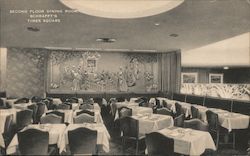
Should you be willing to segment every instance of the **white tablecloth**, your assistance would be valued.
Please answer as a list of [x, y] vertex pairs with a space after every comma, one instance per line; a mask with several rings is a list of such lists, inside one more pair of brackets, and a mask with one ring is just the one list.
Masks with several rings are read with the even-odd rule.
[[174, 123], [172, 116], [156, 114], [153, 114], [146, 116], [142, 114], [137, 114], [139, 115], [132, 116], [133, 118], [138, 120], [139, 122], [139, 133], [143, 135], [147, 133], [148, 133], [165, 128], [170, 127], [171, 127], [175, 124]]
[[[131, 105], [127, 106], [127, 107], [132, 109], [132, 115], [143, 114], [147, 115], [152, 114], [153, 114], [153, 112], [152, 108], [146, 107], [142, 107]], [[115, 119], [113, 120], [117, 120], [119, 118], [119, 114], [117, 109], [115, 116]]]
[[249, 125], [249, 118], [250, 120], [249, 116], [237, 113], [227, 112], [223, 113], [218, 113], [219, 121], [220, 125], [225, 128], [228, 129], [229, 132], [233, 130], [234, 129], [247, 129]]
[[0, 133], [3, 133], [4, 131], [4, 124], [5, 126], [6, 117], [9, 115], [13, 115], [13, 123], [16, 123], [16, 113], [19, 111], [21, 111], [21, 109], [17, 109], [13, 108], [11, 109], [0, 109]]
[[[84, 124], [70, 124], [66, 129], [64, 133], [62, 141], [59, 147], [60, 150], [59, 150], [61, 154], [61, 152], [66, 150], [66, 146], [69, 144], [68, 137], [68, 132], [69, 130], [73, 130], [77, 128], [84, 127], [94, 130], [97, 130], [97, 143], [98, 145], [102, 145], [102, 147], [105, 152], [109, 152], [109, 142], [110, 136], [104, 124], [94, 124], [86, 123]], [[82, 138], [83, 140], [85, 139], [83, 138]]]
[[174, 139], [174, 152], [187, 155], [192, 155], [197, 156], [202, 154], [205, 150], [205, 149], [209, 149], [216, 150], [216, 148], [213, 140], [211, 136], [208, 132], [201, 131], [189, 129], [179, 128], [168, 128], [157, 131], [166, 136]]
[[[57, 144], [59, 148], [59, 144], [60, 145], [62, 141], [61, 142], [65, 129], [66, 129], [66, 125], [64, 124], [43, 124], [39, 125], [38, 124], [34, 125], [30, 125], [24, 128], [25, 129], [30, 128], [34, 128], [46, 131], [50, 132], [49, 133], [49, 144]], [[11, 154], [16, 153], [16, 152], [18, 149], [18, 141], [17, 134], [15, 134], [15, 135], [7, 149], [7, 154]]]
[[53, 98], [53, 104], [57, 105], [62, 104], [62, 102], [60, 98]]

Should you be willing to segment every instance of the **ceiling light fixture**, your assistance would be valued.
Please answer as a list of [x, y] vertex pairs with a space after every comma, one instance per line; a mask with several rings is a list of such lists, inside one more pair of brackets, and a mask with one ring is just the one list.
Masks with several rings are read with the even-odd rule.
[[222, 68], [225, 70], [228, 70], [229, 68], [230, 67], [226, 66]]
[[184, 2], [184, 0], [108, 0], [110, 1], [102, 0], [60, 0], [63, 4], [70, 8], [78, 11], [82, 13], [94, 16], [108, 18], [123, 19], [130, 18], [134, 18], [145, 17], [159, 14], [170, 10], [178, 6]]
[[116, 41], [116, 39], [112, 38], [97, 38], [96, 41], [98, 42], [111, 43]]
[[171, 34], [168, 36], [173, 37], [178, 37], [180, 35], [176, 34]]

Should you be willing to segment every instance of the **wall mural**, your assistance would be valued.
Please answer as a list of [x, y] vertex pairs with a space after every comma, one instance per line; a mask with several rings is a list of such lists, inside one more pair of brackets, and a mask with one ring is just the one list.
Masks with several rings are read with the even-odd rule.
[[226, 98], [233, 99], [246, 100], [250, 100], [250, 84], [209, 84], [205, 84], [199, 83], [193, 84], [183, 83], [181, 89], [181, 93], [186, 94], [190, 94], [204, 96], [208, 96]]
[[110, 92], [114, 91], [125, 92], [131, 91], [132, 92], [153, 92], [158, 91], [158, 62], [156, 54], [142, 53], [114, 53], [108, 52], [102, 53], [94, 52], [64, 51], [54, 51], [50, 53], [51, 70], [50, 71], [50, 91], [87, 91], [94, 92], [98, 91], [105, 92]]

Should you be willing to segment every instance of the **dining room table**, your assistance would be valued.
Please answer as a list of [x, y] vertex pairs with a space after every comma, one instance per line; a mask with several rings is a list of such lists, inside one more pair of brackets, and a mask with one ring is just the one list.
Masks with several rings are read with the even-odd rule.
[[139, 134], [146, 135], [144, 134], [149, 133], [158, 130], [163, 129], [169, 127], [173, 127], [174, 123], [173, 117], [168, 115], [154, 114], [136, 114], [131, 117], [137, 120], [138, 120], [139, 124]]
[[[100, 123], [85, 123], [81, 124], [69, 124], [67, 128], [66, 128], [62, 137], [62, 140], [59, 146], [59, 152], [62, 153], [62, 152], [67, 150], [68, 148], [69, 141], [68, 136], [68, 131], [76, 129], [82, 127], [97, 131], [97, 145], [101, 146], [102, 150], [105, 152], [109, 152], [110, 150], [109, 142], [110, 138], [111, 138], [109, 133], [104, 124]], [[83, 138], [82, 138], [83, 140], [85, 139]]]
[[[153, 114], [153, 109], [150, 107], [141, 107], [137, 105], [127, 105], [126, 107], [130, 108], [131, 110], [132, 108], [132, 115], [141, 114]], [[115, 117], [114, 120], [115, 120], [119, 119], [119, 115], [118, 108], [115, 113]]]
[[[32, 124], [25, 127], [25, 128], [20, 131], [23, 131], [29, 129], [37, 129], [43, 131], [45, 131], [49, 133], [49, 144], [52, 145], [57, 144], [58, 147], [60, 147], [62, 140], [63, 135], [66, 128], [66, 125], [64, 124]], [[8, 155], [16, 153], [18, 150], [18, 138], [17, 133], [16, 133], [12, 140], [7, 148], [6, 153]]]
[[158, 131], [156, 131], [174, 140], [174, 152], [176, 153], [193, 156], [197, 156], [200, 155], [205, 152], [206, 149], [210, 149], [216, 151], [216, 147], [212, 137], [211, 136], [209, 132], [201, 131], [187, 128], [175, 127], [168, 127], [170, 128], [165, 128]]

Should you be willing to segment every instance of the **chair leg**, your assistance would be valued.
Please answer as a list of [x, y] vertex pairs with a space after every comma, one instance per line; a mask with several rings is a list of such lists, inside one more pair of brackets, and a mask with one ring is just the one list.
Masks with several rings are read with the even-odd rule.
[[220, 137], [219, 132], [217, 132], [216, 135], [217, 135], [216, 138], [216, 148], [218, 151], [219, 143], [219, 135]]
[[235, 132], [233, 132], [233, 149], [235, 149]]
[[136, 140], [136, 155], [138, 155], [138, 150], [139, 142], [140, 141]]
[[122, 138], [122, 150], [124, 154], [124, 152], [125, 140], [123, 136]]

